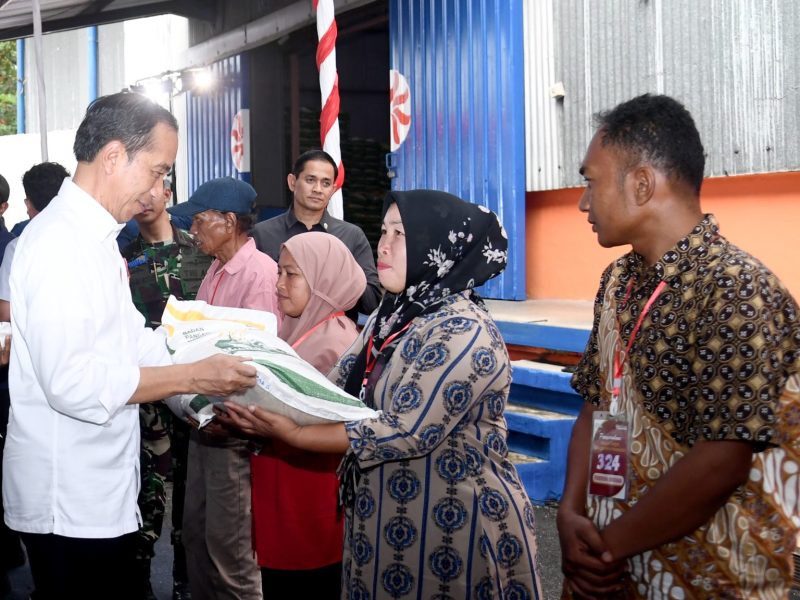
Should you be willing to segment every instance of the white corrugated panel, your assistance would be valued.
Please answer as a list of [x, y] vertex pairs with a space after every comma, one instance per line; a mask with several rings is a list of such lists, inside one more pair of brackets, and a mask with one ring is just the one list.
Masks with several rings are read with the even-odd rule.
[[[43, 62], [47, 102], [47, 130], [74, 129], [79, 125], [83, 117], [88, 100], [88, 54], [87, 33], [85, 29], [54, 33], [43, 36]], [[36, 66], [33, 39], [28, 37], [25, 41], [25, 71], [26, 133], [39, 133], [39, 123], [36, 80]]]
[[557, 188], [560, 184], [561, 154], [561, 134], [559, 128], [559, 115], [562, 111], [561, 99], [553, 95], [553, 88], [560, 84], [555, 73], [553, 0], [528, 0], [523, 4], [524, 21], [525, 61], [526, 190], [537, 190]]
[[[551, 139], [560, 140], [560, 149], [553, 147], [561, 166], [557, 183], [537, 176], [536, 152], [545, 144], [534, 132], [547, 131], [548, 114], [536, 106], [535, 79], [530, 80], [527, 103], [531, 121], [528, 134], [529, 169], [528, 190], [547, 189], [581, 185], [577, 170], [594, 129], [593, 115], [643, 92], [668, 94], [682, 101], [692, 113], [700, 131], [707, 154], [706, 176], [800, 170], [800, 43], [800, 3], [794, 0], [559, 0], [553, 4], [553, 49], [555, 69], [552, 80], [564, 82], [563, 112], [558, 112], [559, 127]], [[526, 23], [526, 44], [531, 68], [545, 60], [548, 49], [537, 36], [547, 23]], [[541, 13], [552, 0], [528, 0], [528, 15]], [[546, 14], [538, 17], [547, 22]]]

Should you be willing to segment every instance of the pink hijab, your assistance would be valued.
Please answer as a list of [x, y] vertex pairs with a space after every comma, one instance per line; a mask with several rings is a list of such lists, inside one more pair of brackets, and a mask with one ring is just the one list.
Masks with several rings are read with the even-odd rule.
[[[281, 246], [290, 252], [304, 276], [311, 290], [311, 296], [302, 314], [298, 317], [284, 316], [278, 335], [290, 345], [300, 342], [294, 349], [304, 359], [325, 375], [357, 337], [357, 330], [354, 323], [345, 315], [329, 318], [334, 313], [348, 310], [354, 306], [366, 288], [365, 274], [346, 246], [335, 236], [321, 232], [309, 232], [294, 236]], [[302, 337], [313, 329], [307, 337]]]

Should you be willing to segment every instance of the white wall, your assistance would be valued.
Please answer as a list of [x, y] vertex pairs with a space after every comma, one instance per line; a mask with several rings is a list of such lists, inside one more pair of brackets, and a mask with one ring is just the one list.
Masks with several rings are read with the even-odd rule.
[[[9, 207], [4, 215], [5, 223], [9, 230], [15, 223], [28, 219], [24, 202], [25, 195], [21, 180], [24, 173], [37, 163], [41, 162], [40, 149], [40, 140], [38, 134], [22, 134], [16, 135], [0, 136], [0, 154], [3, 158], [2, 165], [0, 172], [10, 185]], [[50, 161], [61, 163], [72, 175], [77, 164], [72, 151], [76, 129], [51, 131], [48, 134], [48, 152]]]

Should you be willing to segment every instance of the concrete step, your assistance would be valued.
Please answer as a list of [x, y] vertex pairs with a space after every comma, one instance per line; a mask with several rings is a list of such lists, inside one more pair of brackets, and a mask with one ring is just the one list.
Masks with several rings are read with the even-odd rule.
[[508, 427], [508, 445], [513, 457], [509, 459], [515, 464], [528, 494], [533, 502], [538, 503], [560, 499], [564, 484], [567, 450], [573, 424], [575, 420], [573, 416], [510, 402], [506, 407], [505, 416]]
[[572, 389], [569, 384], [572, 374], [563, 370], [561, 366], [526, 360], [512, 361], [512, 382], [509, 401], [519, 405], [575, 416], [579, 413], [582, 405], [582, 400]]

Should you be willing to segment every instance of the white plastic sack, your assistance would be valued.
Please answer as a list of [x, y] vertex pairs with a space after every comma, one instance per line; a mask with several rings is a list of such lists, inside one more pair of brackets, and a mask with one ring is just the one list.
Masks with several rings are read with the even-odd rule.
[[[299, 357], [292, 348], [276, 336], [276, 317], [269, 312], [211, 306], [202, 301], [179, 301], [171, 296], [162, 317], [162, 324], [166, 331], [168, 348], [175, 364], [190, 363], [218, 353], [250, 357], [257, 370], [257, 385], [243, 393], [232, 396], [228, 399], [245, 406], [253, 404], [269, 411], [287, 416], [301, 425], [337, 421], [349, 421], [375, 417], [378, 413], [337, 387], [308, 363]], [[213, 405], [222, 403], [223, 398], [209, 398], [202, 395], [185, 395], [171, 401], [170, 405], [175, 411], [177, 406], [203, 426], [213, 418]]]

